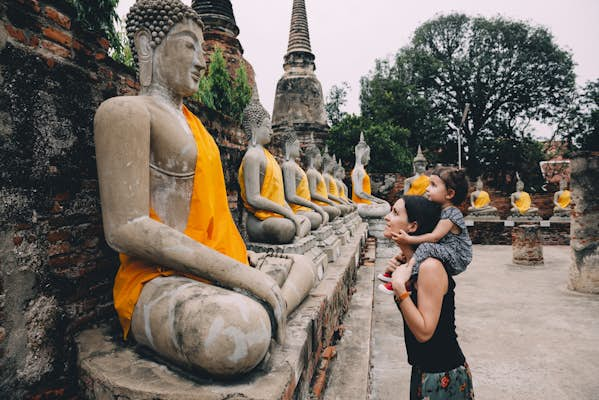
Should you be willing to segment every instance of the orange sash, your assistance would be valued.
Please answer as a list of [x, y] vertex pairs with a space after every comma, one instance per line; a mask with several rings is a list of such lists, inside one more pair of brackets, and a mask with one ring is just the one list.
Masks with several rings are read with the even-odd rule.
[[[364, 177], [362, 183], [362, 191], [367, 194], [371, 196], [371, 183], [369, 175], [364, 170]], [[356, 194], [353, 187], [352, 188], [352, 199], [355, 203], [362, 204], [369, 204], [373, 203], [370, 200], [359, 197]], [[353, 176], [353, 172], [352, 170], [352, 174]]]
[[[316, 192], [320, 195], [325, 198], [328, 198], [328, 194], [327, 187], [324, 177], [320, 174], [319, 182], [317, 184]], [[330, 206], [330, 204], [322, 201], [314, 200], [314, 204], [315, 203], [321, 206]]]
[[[308, 201], [312, 201], [309, 189], [309, 185], [306, 173], [298, 165], [297, 167], [298, 171], [300, 172], [302, 177], [296, 189], [296, 195]], [[311, 211], [311, 209], [307, 207], [296, 204], [291, 203], [290, 205], [294, 213], [302, 211]]]

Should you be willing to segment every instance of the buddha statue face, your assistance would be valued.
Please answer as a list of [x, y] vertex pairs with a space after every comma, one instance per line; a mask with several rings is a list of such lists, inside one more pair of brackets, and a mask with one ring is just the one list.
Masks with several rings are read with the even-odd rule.
[[289, 159], [298, 159], [300, 156], [300, 144], [298, 140], [296, 139], [286, 144], [287, 152]]
[[265, 145], [271, 142], [272, 134], [272, 130], [271, 121], [269, 117], [265, 117], [261, 122], [256, 125], [252, 131], [252, 143], [256, 144]]
[[366, 148], [363, 153], [361, 159], [363, 165], [366, 166], [369, 164], [370, 158], [370, 148]]
[[426, 170], [426, 162], [422, 161], [415, 161], [414, 164], [414, 169], [415, 173], [421, 174], [425, 172]]
[[482, 191], [483, 187], [483, 183], [481, 179], [479, 178], [476, 183], [476, 187], [475, 185], [477, 191]]
[[519, 180], [520, 181], [517, 181], [516, 187], [516, 191], [519, 192], [523, 191], [524, 187], [524, 183], [523, 182]]
[[318, 170], [321, 168], [322, 164], [322, 156], [319, 151], [318, 154], [317, 152], [313, 157], [313, 164], [314, 168]]
[[566, 189], [567, 185], [566, 179], [562, 178], [560, 181], [559, 186], [560, 191], [564, 191]]

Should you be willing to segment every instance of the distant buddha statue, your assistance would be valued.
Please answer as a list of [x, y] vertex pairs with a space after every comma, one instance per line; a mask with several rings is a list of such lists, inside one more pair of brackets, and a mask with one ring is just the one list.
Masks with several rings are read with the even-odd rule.
[[426, 194], [426, 189], [429, 185], [430, 181], [429, 177], [424, 174], [425, 170], [426, 172], [427, 161], [422, 152], [420, 145], [419, 144], [417, 155], [413, 161], [413, 167], [415, 175], [405, 180], [404, 185], [404, 195], [415, 195], [422, 196]]
[[514, 217], [521, 216], [529, 216], [534, 217], [538, 216], [538, 208], [532, 206], [532, 202], [531, 197], [528, 193], [524, 191], [524, 184], [520, 177], [518, 173], [516, 173], [517, 180], [516, 187], [516, 192], [512, 193], [510, 197], [510, 201], [512, 206], [511, 211]]
[[481, 177], [478, 177], [476, 184], [476, 190], [471, 193], [470, 200], [471, 205], [468, 209], [468, 214], [471, 216], [478, 216], [497, 215], [497, 209], [498, 208], [491, 206], [489, 193], [483, 190], [483, 183]]
[[570, 205], [571, 201], [571, 193], [566, 187], [567, 183], [565, 177], [560, 180], [559, 188], [560, 190], [554, 194], [553, 202], [554, 206], [553, 213], [555, 217], [562, 217], [569, 218], [570, 216], [571, 209]]
[[328, 192], [325, 180], [319, 170], [322, 164], [322, 157], [320, 151], [313, 141], [304, 150], [305, 164], [307, 168], [306, 172], [308, 179], [310, 194], [312, 201], [323, 208], [329, 215], [329, 220], [331, 221], [341, 215], [341, 211], [332, 200], [329, 199]]
[[353, 202], [348, 196], [349, 191], [347, 185], [343, 182], [343, 178], [345, 178], [345, 170], [342, 163], [340, 158], [338, 162], [335, 166], [333, 172], [333, 176], [337, 184], [339, 191], [339, 197], [344, 200], [346, 204], [351, 205], [352, 211], [357, 209], [357, 206]]
[[245, 208], [248, 212], [247, 225], [247, 232], [251, 241], [275, 244], [284, 244], [291, 243], [295, 236], [302, 237], [306, 236], [311, 228], [311, 222], [307, 217], [295, 214], [291, 207], [286, 203], [282, 171], [275, 158], [264, 146], [270, 143], [272, 134], [270, 115], [259, 102], [256, 88], [249, 104], [243, 112], [243, 129], [249, 139], [249, 144], [240, 166], [238, 174], [241, 195]]
[[285, 199], [291, 207], [294, 213], [307, 217], [311, 223], [311, 229], [314, 230], [327, 223], [329, 219], [328, 213], [320, 206], [312, 202], [307, 175], [304, 170], [300, 167], [296, 161], [300, 156], [300, 144], [294, 132], [286, 132], [281, 135], [283, 135], [283, 146], [285, 160], [282, 165], [285, 194]]
[[325, 181], [327, 189], [329, 199], [332, 200], [341, 211], [343, 216], [352, 211], [352, 209], [348, 202], [341, 198], [340, 195], [336, 180], [333, 175], [336, 162], [328, 153], [328, 149], [325, 145], [325, 148], [322, 160], [322, 175]]
[[358, 205], [358, 212], [361, 217], [370, 218], [382, 217], [389, 213], [390, 209], [389, 203], [372, 195], [370, 178], [365, 169], [370, 160], [370, 148], [365, 141], [363, 133], [361, 133], [359, 142], [355, 147], [355, 164], [351, 174], [352, 184], [352, 201]]
[[[251, 370], [265, 358], [273, 336], [281, 343], [285, 336], [287, 315], [298, 305], [312, 287], [315, 278], [310, 270], [300, 268], [305, 257], [296, 257], [285, 279], [279, 284], [262, 270], [249, 267], [248, 256], [253, 259], [258, 255], [248, 252], [229, 210], [222, 166], [218, 147], [199, 119], [183, 105], [183, 98], [195, 93], [206, 65], [204, 60], [202, 22], [196, 12], [178, 0], [138, 0], [127, 15], [127, 30], [134, 58], [138, 65], [141, 88], [139, 96], [114, 97], [100, 104], [94, 120], [94, 135], [104, 231], [107, 243], [121, 254], [113, 289], [114, 303], [125, 338], [132, 337], [141, 345], [151, 349], [164, 359], [188, 370], [219, 376], [235, 376]], [[262, 130], [256, 136], [262, 138], [267, 134], [263, 123], [257, 121]]]

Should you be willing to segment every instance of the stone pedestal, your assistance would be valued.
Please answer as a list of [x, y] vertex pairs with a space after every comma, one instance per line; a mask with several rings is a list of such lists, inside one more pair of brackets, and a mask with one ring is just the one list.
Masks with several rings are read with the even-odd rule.
[[500, 219], [499, 214], [498, 216], [497, 211], [468, 211], [468, 213], [465, 217], [466, 220], [471, 220], [475, 221], [486, 222], [499, 221]]
[[383, 233], [386, 227], [386, 223], [382, 217], [378, 217], [376, 218], [364, 218], [364, 220], [368, 225], [368, 232], [369, 236], [372, 236], [378, 239], [384, 239]]
[[554, 222], [568, 222], [570, 221], [570, 217], [571, 211], [569, 210], [562, 210], [558, 211], [554, 211], [554, 212], [553, 216], [549, 219], [549, 221]]
[[353, 211], [353, 212], [343, 217], [344, 223], [348, 230], [349, 230], [352, 237], [355, 236], [356, 232], [357, 232], [362, 221], [362, 220], [357, 211]]
[[317, 231], [312, 231], [312, 235], [316, 238], [318, 246], [322, 249], [327, 256], [328, 262], [333, 262], [339, 257], [342, 243], [335, 233], [333, 227], [330, 225], [320, 227]]
[[513, 228], [512, 233], [513, 264], [526, 265], [538, 265], [544, 264], [539, 225], [531, 224], [529, 225], [520, 225]]
[[599, 293], [599, 156], [599, 152], [581, 152], [571, 162], [571, 186], [573, 209], [571, 216], [571, 237], [572, 259], [569, 276], [569, 288], [577, 291], [589, 293]]
[[317, 275], [319, 280], [321, 279], [328, 264], [328, 256], [324, 253], [323, 249], [319, 247], [316, 238], [312, 235], [308, 235], [308, 236], [294, 240], [292, 244], [278, 245], [255, 242], [247, 242], [247, 249], [257, 253], [278, 254], [300, 254], [311, 258], [317, 269]]
[[541, 216], [536, 213], [532, 214], [528, 214], [512, 213], [507, 219], [507, 220], [516, 222], [529, 223], [538, 223], [542, 220]]
[[351, 234], [345, 225], [345, 222], [342, 216], [333, 220], [330, 224], [334, 230], [336, 235], [338, 236], [341, 241], [342, 245], [344, 245], [350, 241]]

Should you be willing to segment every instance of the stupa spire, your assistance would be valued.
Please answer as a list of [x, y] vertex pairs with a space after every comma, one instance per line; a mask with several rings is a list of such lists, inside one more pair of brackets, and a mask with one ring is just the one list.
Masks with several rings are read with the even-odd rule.
[[312, 53], [311, 48], [305, 0], [294, 0], [293, 5], [291, 21], [287, 54], [295, 52], [299, 52]]

